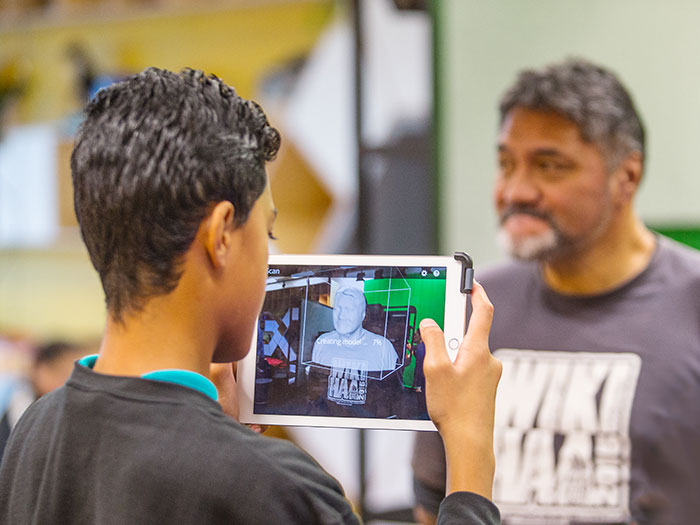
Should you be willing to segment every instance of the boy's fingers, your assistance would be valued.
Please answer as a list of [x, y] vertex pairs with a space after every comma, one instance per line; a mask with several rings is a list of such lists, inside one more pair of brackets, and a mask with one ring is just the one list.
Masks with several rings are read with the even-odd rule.
[[239, 415], [237, 388], [233, 371], [233, 367], [231, 363], [210, 363], [210, 377], [216, 388], [218, 393], [218, 401], [225, 413], [237, 420]]
[[267, 425], [251, 424], [247, 426], [255, 432], [259, 434], [263, 434], [267, 429]]
[[449, 361], [449, 357], [445, 346], [444, 335], [442, 331], [435, 321], [431, 319], [423, 319], [420, 323], [420, 333], [426, 348], [426, 353], [425, 360], [435, 362]]

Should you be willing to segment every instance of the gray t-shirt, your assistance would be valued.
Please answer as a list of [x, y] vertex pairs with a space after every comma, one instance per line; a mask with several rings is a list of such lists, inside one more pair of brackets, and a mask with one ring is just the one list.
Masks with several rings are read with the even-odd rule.
[[337, 361], [357, 362], [358, 368], [368, 371], [394, 370], [397, 359], [397, 353], [390, 341], [384, 337], [361, 328], [358, 337], [353, 338], [341, 334], [336, 330], [323, 334], [317, 338], [314, 344], [312, 356], [312, 362], [329, 367], [337, 367]]
[[[504, 523], [624, 523], [682, 525], [697, 522], [700, 508], [700, 252], [690, 250], [662, 237], [648, 267], [631, 281], [610, 292], [594, 296], [564, 296], [547, 288], [535, 263], [512, 263], [478, 274], [496, 308], [490, 342], [492, 351], [505, 363], [497, 398], [495, 442], [497, 469], [493, 496], [503, 515]], [[435, 500], [444, 490], [444, 462], [441, 443], [436, 433], [420, 433], [417, 438], [413, 462], [417, 501], [435, 512]]]

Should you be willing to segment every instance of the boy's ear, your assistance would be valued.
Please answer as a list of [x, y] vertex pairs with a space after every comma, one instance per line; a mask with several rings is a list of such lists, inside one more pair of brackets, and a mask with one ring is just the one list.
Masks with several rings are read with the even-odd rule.
[[207, 220], [204, 236], [205, 248], [212, 264], [216, 268], [223, 267], [226, 263], [229, 253], [233, 246], [233, 240], [235, 227], [234, 220], [234, 207], [232, 203], [228, 201], [221, 201], [214, 206]]

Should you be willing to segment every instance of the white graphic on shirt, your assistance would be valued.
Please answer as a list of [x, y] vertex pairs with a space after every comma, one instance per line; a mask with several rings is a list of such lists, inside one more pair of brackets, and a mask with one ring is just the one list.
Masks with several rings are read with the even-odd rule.
[[629, 420], [641, 364], [639, 356], [629, 353], [589, 353], [515, 350], [499, 350], [493, 353], [503, 362], [503, 373], [497, 395], [495, 431], [496, 472], [493, 497], [508, 523], [550, 524], [577, 521], [599, 523], [624, 522], [628, 515], [630, 460]]
[[341, 405], [357, 405], [366, 403], [367, 390], [368, 362], [364, 360], [333, 358], [331, 364], [331, 370], [328, 379], [327, 399]]

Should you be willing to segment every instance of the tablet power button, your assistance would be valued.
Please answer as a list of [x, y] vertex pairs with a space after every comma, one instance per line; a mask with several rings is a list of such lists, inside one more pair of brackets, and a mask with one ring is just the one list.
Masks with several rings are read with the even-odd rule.
[[459, 346], [459, 341], [455, 338], [453, 338], [449, 340], [448, 344], [450, 349], [455, 350], [457, 350]]

